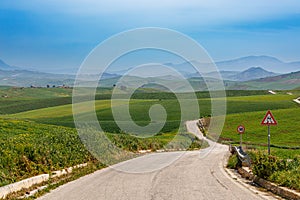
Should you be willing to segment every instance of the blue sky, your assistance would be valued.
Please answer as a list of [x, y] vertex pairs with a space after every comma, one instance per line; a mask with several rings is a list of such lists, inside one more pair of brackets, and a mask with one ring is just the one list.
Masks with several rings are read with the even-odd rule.
[[75, 72], [89, 52], [102, 41], [115, 34], [129, 29], [141, 27], [160, 27], [173, 29], [181, 32], [191, 37], [200, 43], [208, 52], [215, 61], [230, 59], [251, 55], [267, 55], [274, 56], [284, 61], [300, 61], [300, 2], [296, 0], [277, 1], [269, 0], [255, 0], [251, 1], [241, 0], [209, 0], [191, 0], [187, 1], [173, 0], [153, 0], [149, 1], [133, 0], [30, 0], [23, 1], [18, 0], [0, 0], [0, 58], [11, 65], [22, 66], [43, 71]]

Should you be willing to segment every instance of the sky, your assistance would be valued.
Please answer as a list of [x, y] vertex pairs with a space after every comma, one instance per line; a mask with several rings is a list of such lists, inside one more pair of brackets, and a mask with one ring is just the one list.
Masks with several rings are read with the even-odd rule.
[[214, 61], [226, 60], [251, 55], [264, 55], [273, 56], [286, 62], [300, 61], [300, 0], [277, 1], [271, 0], [254, 0], [250, 1], [242, 0], [184, 0], [78, 0], [0, 0], [0, 59], [11, 65], [24, 67], [41, 71], [56, 72], [64, 73], [69, 72], [75, 73], [87, 55], [101, 42], [115, 34], [131, 29], [143, 27], [159, 27], [173, 29], [189, 36], [205, 48]]

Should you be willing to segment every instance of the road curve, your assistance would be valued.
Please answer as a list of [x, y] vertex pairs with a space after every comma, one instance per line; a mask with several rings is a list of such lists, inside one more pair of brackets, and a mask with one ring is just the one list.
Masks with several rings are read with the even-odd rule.
[[[135, 173], [128, 173], [117, 170], [113, 168], [107, 168], [81, 178], [75, 181], [66, 184], [52, 191], [39, 199], [42, 200], [94, 200], [98, 199], [102, 200], [112, 200], [116, 199], [121, 200], [157, 200], [186, 200], [217, 199], [223, 200], [244, 199], [249, 199], [254, 200], [263, 198], [246, 188], [239, 185], [225, 173], [223, 168], [225, 155], [228, 151], [228, 147], [223, 145], [214, 143], [210, 141], [209, 142], [212, 147], [203, 150], [181, 153], [183, 152], [175, 152], [155, 153], [146, 155], [137, 159], [130, 160], [120, 164], [118, 169], [126, 169], [139, 168], [147, 170], [149, 165], [160, 165], [162, 161], [173, 161], [176, 157], [176, 161], [167, 166], [153, 172]], [[202, 139], [203, 137], [196, 125], [196, 121], [189, 121], [187, 124], [188, 131], [193, 133]]]

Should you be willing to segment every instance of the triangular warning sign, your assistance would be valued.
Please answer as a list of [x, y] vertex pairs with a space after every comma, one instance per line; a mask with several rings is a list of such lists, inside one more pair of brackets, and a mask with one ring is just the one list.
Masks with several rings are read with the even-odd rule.
[[274, 117], [270, 110], [268, 111], [267, 112], [261, 123], [261, 125], [277, 125], [277, 122]]

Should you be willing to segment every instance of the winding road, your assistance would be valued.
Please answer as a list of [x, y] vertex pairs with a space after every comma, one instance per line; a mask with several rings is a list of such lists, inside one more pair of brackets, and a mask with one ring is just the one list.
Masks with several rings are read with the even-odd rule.
[[[211, 147], [202, 150], [187, 152], [169, 152], [148, 154], [144, 156], [124, 162], [112, 167], [101, 170], [64, 185], [52, 191], [39, 199], [44, 200], [112, 200], [116, 199], [121, 200], [185, 200], [218, 199], [223, 200], [244, 199], [249, 199], [253, 200], [264, 199], [245, 187], [240, 185], [234, 180], [226, 174], [223, 167], [228, 150], [227, 146], [219, 144], [209, 141]], [[193, 133], [200, 138], [204, 138], [197, 127], [196, 121], [190, 121], [186, 123], [188, 131]], [[127, 173], [131, 171], [141, 173]], [[161, 169], [153, 171], [157, 167]]]

